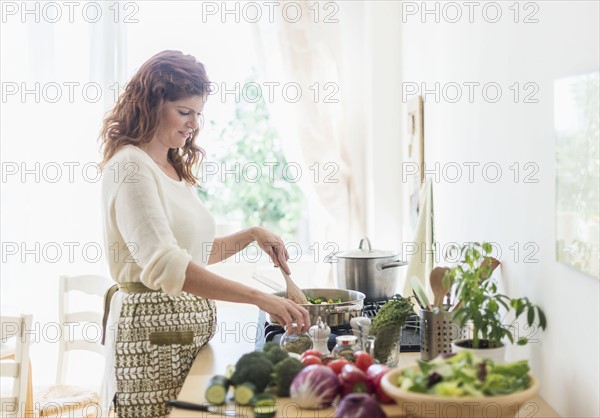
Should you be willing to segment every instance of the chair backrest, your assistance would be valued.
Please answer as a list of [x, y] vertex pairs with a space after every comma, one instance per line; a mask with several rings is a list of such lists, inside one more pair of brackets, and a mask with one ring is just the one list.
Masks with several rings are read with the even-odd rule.
[[1, 409], [0, 416], [24, 416], [24, 410], [27, 393], [27, 388], [29, 375], [30, 361], [29, 349], [30, 349], [32, 330], [32, 315], [0, 315], [1, 343], [0, 375], [4, 380], [8, 378], [12, 381], [12, 390], [8, 393], [4, 393], [5, 389], [4, 387], [0, 399]]
[[[103, 355], [104, 347], [101, 343], [102, 319], [103, 311], [99, 310], [71, 311], [69, 298], [77, 295], [78, 291], [85, 294], [103, 298], [106, 291], [113, 283], [108, 278], [98, 275], [79, 275], [77, 276], [59, 276], [59, 321], [62, 331], [59, 347], [58, 365], [56, 379], [56, 384], [63, 384], [66, 377], [68, 362], [68, 351], [79, 350], [91, 351]], [[102, 302], [98, 306], [103, 307]]]

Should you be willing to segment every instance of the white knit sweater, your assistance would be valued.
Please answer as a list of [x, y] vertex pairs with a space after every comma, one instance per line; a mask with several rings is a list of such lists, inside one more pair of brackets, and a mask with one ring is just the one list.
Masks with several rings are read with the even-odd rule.
[[130, 282], [141, 282], [148, 287], [175, 296], [181, 293], [185, 276], [185, 271], [190, 261], [203, 266], [207, 264], [209, 251], [215, 236], [215, 221], [196, 194], [196, 190], [185, 182], [172, 179], [141, 149], [133, 145], [127, 145], [120, 149], [106, 164], [102, 180], [105, 248], [111, 275], [117, 283]]
[[[190, 261], [202, 266], [207, 265], [209, 250], [214, 240], [215, 230], [214, 219], [199, 199], [194, 188], [183, 181], [179, 182], [169, 178], [144, 151], [132, 144], [122, 148], [107, 162], [102, 180], [102, 187], [105, 245], [111, 275], [118, 283], [129, 282], [141, 282], [148, 287], [176, 296], [181, 293], [185, 277], [185, 271]], [[122, 305], [126, 293], [119, 291], [111, 299], [105, 345], [105, 373], [100, 392], [102, 416], [108, 416], [110, 405], [116, 391], [115, 364], [115, 338]]]

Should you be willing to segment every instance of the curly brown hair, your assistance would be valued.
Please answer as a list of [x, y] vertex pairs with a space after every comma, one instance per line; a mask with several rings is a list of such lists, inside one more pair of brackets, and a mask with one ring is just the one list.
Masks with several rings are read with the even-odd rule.
[[[104, 118], [100, 139], [103, 157], [99, 167], [103, 168], [109, 159], [122, 147], [129, 144], [138, 146], [151, 141], [158, 127], [162, 107], [165, 102], [180, 100], [192, 96], [200, 96], [206, 99], [210, 88], [204, 65], [190, 55], [185, 55], [179, 51], [166, 50], [156, 54], [144, 63], [126, 86], [113, 109]], [[198, 179], [193, 173], [193, 167], [201, 162], [205, 155], [204, 150], [194, 143], [200, 129], [197, 129], [182, 148], [169, 149], [167, 157], [181, 178], [190, 184], [195, 185]]]

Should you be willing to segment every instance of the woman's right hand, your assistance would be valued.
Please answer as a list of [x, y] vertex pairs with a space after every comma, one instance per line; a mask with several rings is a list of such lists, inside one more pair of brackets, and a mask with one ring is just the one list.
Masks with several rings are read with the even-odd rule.
[[309, 329], [311, 325], [309, 312], [303, 307], [288, 299], [280, 297], [271, 294], [263, 293], [264, 297], [256, 304], [260, 309], [268, 313], [272, 317], [276, 319], [284, 327], [287, 325], [295, 322], [298, 326], [300, 331], [306, 333]]

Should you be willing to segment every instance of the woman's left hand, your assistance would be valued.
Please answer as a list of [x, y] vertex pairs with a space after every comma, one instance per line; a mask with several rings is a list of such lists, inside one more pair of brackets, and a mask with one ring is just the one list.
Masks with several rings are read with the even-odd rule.
[[251, 232], [252, 236], [259, 246], [264, 251], [269, 255], [273, 262], [275, 267], [282, 267], [287, 274], [292, 274], [286, 261], [290, 258], [288, 252], [282, 239], [275, 234], [261, 227], [252, 227]]

